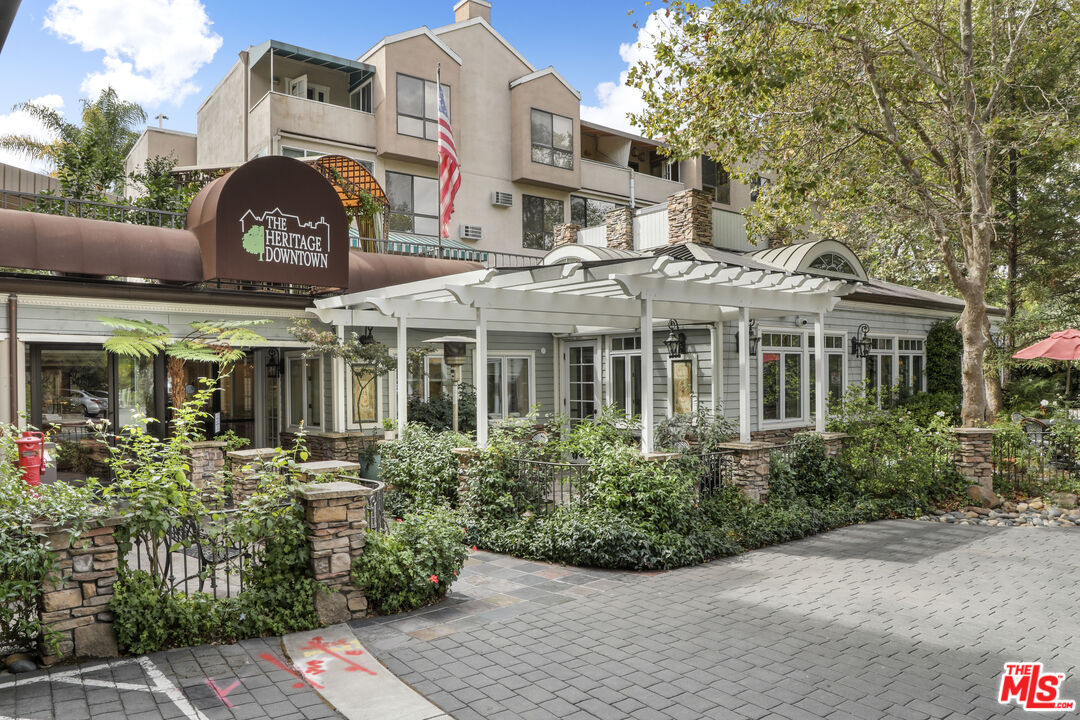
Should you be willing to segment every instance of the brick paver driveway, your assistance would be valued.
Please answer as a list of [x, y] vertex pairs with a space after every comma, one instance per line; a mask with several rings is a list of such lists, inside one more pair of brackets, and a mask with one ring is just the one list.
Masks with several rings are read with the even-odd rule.
[[[859, 718], [919, 718], [1056, 717], [1060, 714], [1033, 714], [995, 702], [1004, 662], [1041, 660], [1048, 671], [1068, 673], [1062, 697], [1080, 700], [1080, 612], [1077, 601], [1080, 531], [1066, 529], [962, 527], [907, 521], [890, 521], [849, 528], [701, 566], [646, 577], [598, 579], [578, 572], [559, 579], [560, 570], [495, 555], [479, 554], [464, 575], [458, 604], [398, 619], [355, 623], [357, 635], [390, 669], [459, 720], [631, 718]], [[515, 577], [525, 570], [540, 578], [528, 592], [500, 589], [487, 600], [480, 579]]]

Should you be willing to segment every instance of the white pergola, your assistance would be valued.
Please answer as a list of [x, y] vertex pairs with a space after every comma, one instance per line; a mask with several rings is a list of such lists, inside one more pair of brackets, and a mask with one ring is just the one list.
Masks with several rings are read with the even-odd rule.
[[[396, 402], [400, 426], [407, 422], [407, 373], [406, 332], [409, 325], [431, 329], [475, 329], [474, 377], [483, 379], [487, 363], [489, 331], [541, 332], [568, 335], [587, 334], [618, 328], [637, 329], [641, 339], [643, 404], [642, 415], [642, 451], [653, 450], [653, 331], [670, 319], [712, 326], [714, 358], [720, 354], [720, 322], [737, 320], [741, 338], [748, 338], [750, 319], [798, 314], [815, 316], [816, 412], [818, 430], [824, 430], [826, 388], [824, 317], [855, 285], [848, 281], [742, 266], [647, 256], [606, 261], [577, 261], [520, 269], [479, 270], [317, 300], [313, 311], [323, 321], [338, 326], [396, 326], [398, 375]], [[749, 343], [742, 342], [738, 354], [740, 385], [740, 440], [750, 441], [750, 376]], [[477, 442], [482, 446], [488, 441], [487, 384], [477, 380]]]

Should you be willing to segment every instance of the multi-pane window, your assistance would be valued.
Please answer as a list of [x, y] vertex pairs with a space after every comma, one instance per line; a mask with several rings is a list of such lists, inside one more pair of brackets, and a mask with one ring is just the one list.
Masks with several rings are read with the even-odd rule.
[[390, 205], [390, 230], [433, 236], [438, 234], [438, 181], [434, 179], [387, 171], [386, 176], [386, 192]]
[[350, 94], [350, 106], [352, 109], [370, 113], [372, 110], [372, 81], [369, 80], [362, 85]]
[[287, 416], [291, 427], [296, 427], [302, 424], [308, 427], [322, 427], [322, 385], [321, 360], [317, 358], [305, 358], [301, 356], [288, 356], [287, 361], [287, 370], [286, 377], [287, 385], [286, 396], [288, 400]]
[[354, 366], [351, 379], [350, 406], [350, 424], [356, 426], [363, 424], [374, 423], [378, 421], [377, 397], [378, 381], [371, 371], [366, 369], [362, 366]]
[[523, 417], [529, 414], [531, 403], [531, 359], [526, 356], [519, 357], [508, 356], [504, 357], [489, 357], [487, 365], [487, 409], [489, 417], [500, 418]]
[[533, 162], [550, 165], [564, 169], [573, 169], [573, 119], [540, 110], [532, 109], [531, 114], [531, 158]]
[[621, 206], [613, 202], [593, 199], [580, 196], [571, 196], [571, 221], [583, 227], [592, 227], [606, 224], [606, 214], [611, 211]]
[[843, 257], [836, 253], [824, 253], [813, 260], [809, 266], [811, 269], [820, 270], [826, 272], [833, 272], [853, 275], [857, 274], [850, 263]]
[[704, 192], [710, 196], [714, 202], [730, 204], [730, 175], [726, 169], [709, 156], [701, 156], [702, 164], [702, 187]]
[[555, 227], [564, 222], [564, 201], [535, 196], [523, 195], [523, 212], [522, 245], [526, 248], [548, 250], [553, 247]]
[[[397, 133], [435, 141], [438, 137], [438, 95], [435, 82], [397, 73]], [[451, 112], [450, 103], [450, 88], [443, 83], [442, 88], [448, 114]]]
[[445, 393], [450, 382], [449, 373], [445, 371], [445, 367], [442, 356], [429, 355], [423, 359], [423, 374], [418, 377], [410, 371], [408, 381], [408, 393], [410, 397], [422, 400], [426, 402], [439, 397]]
[[642, 408], [642, 393], [641, 389], [642, 369], [641, 344], [640, 336], [613, 337], [610, 358], [610, 371], [611, 403], [629, 415], [640, 415]]
[[761, 379], [762, 417], [764, 421], [778, 421], [802, 418], [803, 344], [802, 334], [788, 333], [762, 333], [759, 353], [761, 357], [762, 369]]
[[287, 146], [281, 146], [281, 154], [286, 157], [301, 159], [311, 157], [319, 157], [326, 154], [325, 152]]
[[871, 338], [870, 355], [864, 359], [864, 376], [870, 393], [875, 397], [880, 399], [888, 396], [894, 384], [894, 369], [893, 364], [894, 338]]
[[[844, 348], [843, 337], [838, 335], [826, 335], [825, 340], [826, 387], [827, 393], [826, 399], [827, 403], [836, 401], [842, 398], [844, 390]], [[815, 337], [811, 334], [808, 338], [808, 344], [811, 349], [811, 355], [809, 365], [809, 392], [810, 406], [812, 413], [816, 407], [816, 357], [812, 351], [815, 346]]]
[[918, 339], [898, 338], [898, 374], [900, 387], [907, 392], [916, 393], [924, 391], [923, 381], [925, 360], [924, 340]]

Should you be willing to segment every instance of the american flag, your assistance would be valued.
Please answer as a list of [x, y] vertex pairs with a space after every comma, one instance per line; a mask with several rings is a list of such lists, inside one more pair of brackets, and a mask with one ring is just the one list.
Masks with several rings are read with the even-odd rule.
[[454, 200], [461, 183], [460, 168], [448, 112], [441, 84], [437, 82], [439, 106], [438, 150], [439, 164], [439, 214], [441, 238], [450, 238], [450, 220], [454, 210]]

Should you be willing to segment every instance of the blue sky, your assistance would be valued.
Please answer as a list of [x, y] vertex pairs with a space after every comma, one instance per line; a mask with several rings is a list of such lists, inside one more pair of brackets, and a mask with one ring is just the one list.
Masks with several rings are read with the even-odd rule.
[[[143, 105], [150, 120], [160, 112], [168, 116], [165, 127], [195, 132], [197, 107], [235, 61], [239, 50], [271, 38], [354, 59], [384, 36], [421, 26], [437, 27], [452, 22], [453, 0], [410, 0], [396, 3], [336, 0], [301, 3], [278, 0], [24, 0], [0, 56], [0, 134], [36, 131], [28, 118], [10, 110], [15, 103], [36, 99], [60, 108], [68, 118], [77, 117], [79, 101], [107, 83]], [[645, 23], [649, 11], [640, 0], [549, 0], [543, 4], [518, 0], [492, 0], [492, 24], [537, 67], [553, 65], [581, 92], [586, 118], [623, 125], [628, 92], [618, 84], [639, 39], [633, 22]], [[29, 166], [29, 161], [0, 153], [0, 161]]]

